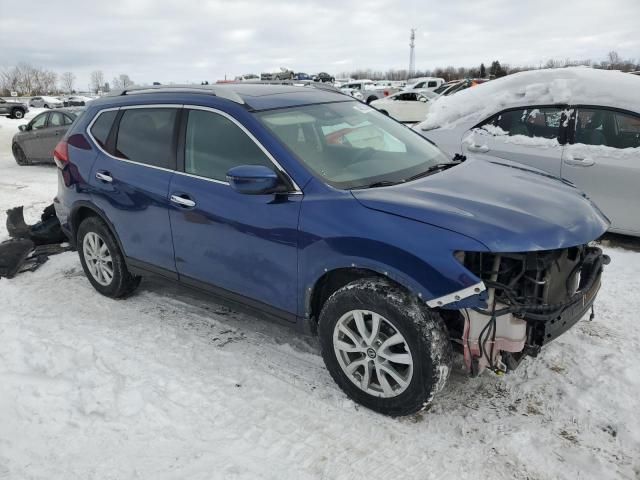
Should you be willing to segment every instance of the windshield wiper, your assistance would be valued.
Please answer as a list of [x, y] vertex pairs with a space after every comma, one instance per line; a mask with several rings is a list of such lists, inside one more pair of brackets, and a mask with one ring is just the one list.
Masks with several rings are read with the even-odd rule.
[[436, 164], [429, 167], [424, 171], [419, 173], [404, 180], [406, 182], [412, 181], [423, 177], [438, 171], [446, 170], [447, 169], [460, 164], [460, 161], [456, 161], [454, 162], [448, 162]]
[[370, 184], [364, 185], [356, 188], [360, 189], [363, 189], [381, 187], [397, 185], [399, 183], [403, 183], [401, 182], [396, 182], [384, 180], [385, 181], [377, 181]]
[[[396, 182], [386, 180], [373, 182], [373, 183], [358, 187], [358, 189], [363, 189], [380, 187], [391, 186], [415, 180], [436, 172], [439, 171], [445, 170], [454, 166], [458, 165], [467, 159], [461, 156], [456, 155], [453, 162], [446, 162], [433, 165], [418, 174]], [[457, 160], [460, 156], [462, 159]]]

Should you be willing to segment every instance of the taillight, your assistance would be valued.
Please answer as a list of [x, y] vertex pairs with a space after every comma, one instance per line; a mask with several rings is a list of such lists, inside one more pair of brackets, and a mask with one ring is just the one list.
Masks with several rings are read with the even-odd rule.
[[54, 160], [58, 168], [63, 169], [67, 165], [69, 161], [68, 150], [68, 146], [67, 141], [63, 138], [56, 146], [54, 150], [53, 157], [54, 155]]

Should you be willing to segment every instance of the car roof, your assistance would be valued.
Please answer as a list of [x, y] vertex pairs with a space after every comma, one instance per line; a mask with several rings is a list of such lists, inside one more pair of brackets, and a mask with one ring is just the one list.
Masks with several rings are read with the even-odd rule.
[[640, 96], [637, 92], [640, 86], [640, 78], [617, 71], [595, 69], [584, 67], [534, 70], [517, 73], [477, 85], [449, 96], [440, 97], [432, 106], [425, 121], [418, 126], [425, 130], [446, 126], [475, 124], [501, 111], [512, 108], [548, 105], [588, 105], [623, 109], [640, 113]]
[[251, 82], [243, 82], [219, 84], [202, 86], [194, 85], [143, 87], [117, 92], [93, 101], [91, 106], [101, 106], [111, 104], [133, 104], [142, 98], [159, 102], [166, 101], [169, 95], [178, 95], [182, 98], [191, 96], [194, 103], [207, 105], [209, 100], [218, 97], [242, 105], [246, 108], [253, 111], [292, 107], [313, 104], [346, 101], [355, 101], [352, 97], [346, 95], [335, 88], [313, 82], [302, 84], [287, 83]]

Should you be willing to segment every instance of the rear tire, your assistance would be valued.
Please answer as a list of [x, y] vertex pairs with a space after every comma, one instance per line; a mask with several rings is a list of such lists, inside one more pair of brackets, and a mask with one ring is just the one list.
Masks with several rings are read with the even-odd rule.
[[27, 158], [24, 152], [20, 146], [16, 144], [14, 144], [12, 149], [14, 158], [17, 164], [21, 166], [24, 166], [31, 165], [31, 161]]
[[82, 221], [77, 232], [77, 247], [83, 269], [90, 282], [97, 291], [103, 295], [113, 298], [122, 298], [131, 294], [140, 285], [141, 277], [133, 275], [128, 271], [124, 256], [119, 247], [116, 239], [105, 223], [99, 217], [91, 216]]
[[350, 398], [366, 407], [383, 414], [397, 416], [413, 414], [429, 406], [435, 394], [443, 388], [451, 369], [452, 349], [448, 333], [440, 316], [420, 303], [414, 296], [386, 280], [373, 277], [355, 281], [336, 291], [327, 301], [321, 311], [318, 331], [324, 361], [331, 375], [339, 386]]

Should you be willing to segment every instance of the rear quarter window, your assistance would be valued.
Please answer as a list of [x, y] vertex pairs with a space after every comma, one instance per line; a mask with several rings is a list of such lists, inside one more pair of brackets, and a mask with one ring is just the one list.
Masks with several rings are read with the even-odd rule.
[[93, 123], [90, 129], [91, 134], [94, 139], [101, 147], [106, 149], [106, 142], [113, 124], [118, 112], [116, 109], [111, 111], [107, 111], [100, 113], [96, 120]]

